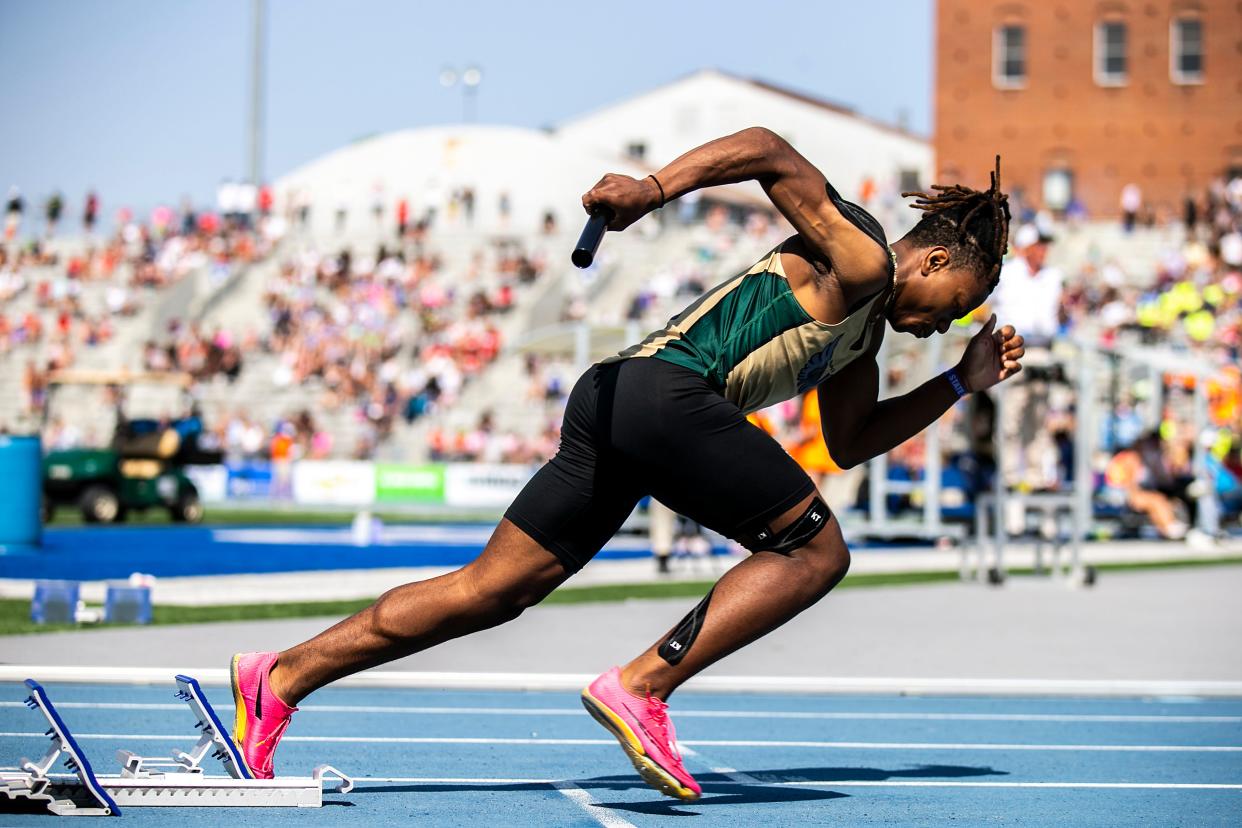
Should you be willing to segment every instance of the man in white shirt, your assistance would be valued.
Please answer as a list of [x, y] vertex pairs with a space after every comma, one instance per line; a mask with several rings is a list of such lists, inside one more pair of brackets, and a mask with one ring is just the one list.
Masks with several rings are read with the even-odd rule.
[[1048, 346], [1060, 328], [1059, 313], [1064, 277], [1059, 269], [1045, 266], [1052, 237], [1044, 234], [1032, 223], [1019, 228], [1013, 239], [1014, 255], [1007, 259], [1003, 266], [994, 301], [997, 317], [1023, 331], [1028, 349]]
[[1013, 237], [1014, 254], [1005, 260], [995, 295], [995, 310], [999, 318], [1023, 331], [1026, 339], [1028, 371], [1021, 381], [1006, 388], [1001, 425], [1005, 445], [1018, 447], [1017, 458], [1009, 458], [1006, 467], [1006, 482], [1010, 485], [1025, 485], [1037, 490], [1055, 487], [1057, 483], [1054, 442], [1046, 425], [1050, 409], [1050, 398], [1054, 389], [1048, 381], [1054, 369], [1049, 348], [1060, 327], [1059, 311], [1063, 287], [1063, 276], [1060, 270], [1045, 265], [1052, 238], [1032, 223], [1019, 228]]

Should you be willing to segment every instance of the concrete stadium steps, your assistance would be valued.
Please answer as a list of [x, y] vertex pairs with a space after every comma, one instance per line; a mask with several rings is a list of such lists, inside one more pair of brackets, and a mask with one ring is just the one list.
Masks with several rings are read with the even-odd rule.
[[1136, 228], [1134, 232], [1126, 234], [1118, 222], [1087, 224], [1074, 228], [1064, 225], [1057, 226], [1053, 232], [1055, 239], [1049, 250], [1048, 264], [1064, 269], [1067, 277], [1074, 278], [1086, 262], [1104, 264], [1114, 260], [1125, 272], [1129, 284], [1143, 286], [1151, 284], [1161, 261], [1169, 252], [1179, 250], [1186, 238], [1183, 227]]
[[205, 330], [210, 331], [218, 327], [240, 335], [249, 330], [264, 331], [270, 321], [263, 299], [268, 283], [278, 275], [282, 258], [289, 255], [291, 247], [287, 242], [276, 247], [268, 258], [249, 267], [228, 285], [222, 288], [218, 295], [200, 305], [201, 313], [199, 320]]

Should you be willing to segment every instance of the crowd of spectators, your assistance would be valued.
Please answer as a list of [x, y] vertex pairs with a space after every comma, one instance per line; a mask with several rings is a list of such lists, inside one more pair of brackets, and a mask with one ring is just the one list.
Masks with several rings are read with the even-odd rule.
[[[271, 236], [248, 221], [197, 211], [187, 205], [178, 212], [163, 206], [154, 209], [146, 221], [139, 221], [129, 209], [118, 210], [114, 232], [101, 235], [96, 232], [100, 200], [95, 192], [88, 193], [83, 204], [81, 237], [54, 239], [65, 204], [59, 193], [49, 198], [42, 236], [22, 237], [20, 231], [24, 203], [14, 187], [7, 206], [6, 239], [0, 247], [0, 358], [16, 350], [25, 353], [23, 414], [36, 415], [41, 409], [41, 392], [50, 372], [74, 366], [81, 352], [112, 342], [121, 320], [138, 314], [157, 292], [197, 272], [214, 284], [219, 284], [239, 268], [266, 255], [272, 244]], [[161, 356], [155, 353], [160, 347], [151, 342], [142, 355], [148, 368], [182, 368], [199, 374], [204, 370], [232, 370], [229, 348], [211, 340], [196, 349], [175, 329]]]
[[[374, 219], [397, 227], [396, 240], [367, 253], [302, 251], [281, 261], [262, 297], [267, 323], [255, 332], [175, 321], [141, 349], [143, 368], [186, 371], [199, 381], [236, 381], [252, 354], [267, 353], [273, 388], [311, 388], [310, 409], [265, 423], [240, 406], [211, 423], [213, 438], [230, 458], [284, 461], [300, 458], [373, 457], [399, 421], [411, 422], [452, 409], [467, 382], [492, 364], [501, 350], [500, 320], [545, 269], [544, 258], [515, 241], [492, 241], [448, 261], [436, 250], [433, 224], [397, 201], [391, 217], [381, 208]], [[1211, 384], [1211, 441], [1189, 427], [1191, 379], [1165, 374], [1156, 428], [1143, 410], [1153, 389], [1126, 385], [1115, 390], [1101, 430], [1098, 482], [1119, 490], [1168, 537], [1185, 531], [1185, 483], [1197, 451], [1210, 451], [1217, 469], [1241, 479], [1242, 407], [1242, 178], [1215, 181], [1205, 192], [1189, 196], [1175, 225], [1157, 234], [1163, 247], [1149, 262], [1094, 256], [1050, 268], [1061, 235], [1077, 232], [1074, 220], [1054, 224], [1031, 206], [1017, 204], [1006, 275], [988, 308], [1021, 319], [1034, 348], [1085, 337], [1106, 348], [1131, 344], [1165, 348], [1213, 364], [1221, 376]], [[47, 371], [72, 365], [78, 350], [109, 342], [120, 320], [139, 311], [149, 294], [197, 270], [222, 273], [267, 254], [270, 242], [258, 225], [272, 207], [270, 191], [228, 196], [243, 207], [223, 215], [161, 209], [143, 223], [121, 214], [116, 232], [71, 252], [42, 240], [17, 244], [24, 200], [11, 192], [5, 225], [10, 241], [0, 247], [0, 354], [38, 344], [23, 363], [22, 390], [27, 407], [37, 411], [45, 398]], [[741, 251], [770, 249], [785, 235], [769, 214], [689, 200], [664, 220], [690, 223], [685, 254], [665, 260], [614, 313], [649, 331], [721, 278]], [[555, 453], [565, 396], [576, 378], [567, 364], [529, 357], [523, 406], [539, 409], [522, 430], [508, 430], [494, 411], [483, 411], [469, 428], [451, 428], [439, 417], [427, 435], [431, 460], [538, 463]], [[1043, 437], [1019, 442], [1032, 448], [1016, 486], [1053, 489], [1072, 485], [1075, 402], [1061, 378], [1042, 375], [1034, 356], [1031, 392], [1042, 406], [1017, 406]], [[849, 502], [857, 497], [859, 474], [844, 475], [818, 446], [811, 401], [799, 398], [755, 417], [827, 485], [850, 476]], [[993, 430], [1029, 427], [996, 422], [986, 399], [955, 409], [943, 423], [950, 466], [987, 467]], [[925, 464], [926, 440], [920, 436], [890, 454], [890, 467], [917, 478]], [[1124, 228], [1128, 233], [1153, 221], [1137, 187], [1127, 194]], [[344, 410], [353, 421], [356, 442], [347, 445], [321, 423]], [[45, 226], [54, 232], [66, 207], [59, 196], [46, 204]], [[82, 216], [84, 228], [95, 229], [100, 201], [92, 193]], [[452, 202], [467, 224], [474, 196], [462, 190]], [[903, 361], [899, 347], [891, 378], [896, 388], [915, 357]], [[83, 438], [68, 424], [54, 427], [56, 444]], [[566, 318], [593, 318], [597, 309], [570, 306]]]
[[271, 325], [263, 347], [280, 358], [272, 381], [280, 388], [314, 381], [320, 392], [316, 403], [329, 412], [352, 405], [364, 435], [350, 452], [356, 457], [369, 457], [399, 419], [410, 422], [454, 402], [464, 383], [497, 358], [501, 344], [496, 318], [512, 309], [518, 287], [536, 280], [544, 268], [540, 258], [528, 255], [512, 243], [502, 242], [473, 252], [462, 266], [448, 267], [440, 256], [420, 245], [379, 248], [374, 256], [355, 256], [347, 251], [330, 256], [308, 251], [284, 263], [263, 297]]

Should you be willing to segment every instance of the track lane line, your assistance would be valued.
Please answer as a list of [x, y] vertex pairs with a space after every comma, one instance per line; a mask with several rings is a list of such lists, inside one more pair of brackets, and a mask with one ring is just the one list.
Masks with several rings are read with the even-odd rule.
[[[974, 781], [908, 780], [824, 780], [764, 781], [740, 774], [756, 781], [744, 782], [737, 780], [739, 784], [803, 787], [904, 787], [931, 788], [1051, 788], [1169, 790], [1242, 790], [1242, 783], [1094, 782], [1048, 781]], [[542, 784], [554, 786], [558, 784], [571, 784], [577, 788], [593, 783], [590, 779], [582, 779], [569, 781], [538, 778], [438, 777], [353, 777], [357, 785], [398, 783], [403, 784], [464, 784], [487, 785]], [[713, 782], [707, 782], [705, 789], [713, 787]]]
[[[1242, 724], [1242, 715], [1077, 714], [971, 713], [909, 713], [856, 711], [785, 711], [703, 710], [689, 709], [675, 711], [678, 718], [899, 721], [1036, 722], [1090, 723], [1215, 724]], [[341, 713], [415, 715], [583, 716], [582, 710], [573, 708], [450, 707], [440, 706], [329, 705], [307, 705], [298, 709], [305, 713]], [[84, 709], [144, 711], [185, 710], [184, 704], [174, 703], [112, 702], [57, 702], [57, 709]], [[0, 708], [25, 708], [24, 701], [0, 701]]]
[[[691, 747], [811, 748], [818, 749], [867, 750], [1018, 751], [1163, 752], [1214, 753], [1242, 753], [1242, 746], [1228, 745], [1122, 745], [1066, 744], [975, 743], [894, 742], [848, 742], [776, 740], [687, 740], [678, 744]], [[284, 736], [284, 742], [390, 744], [452, 744], [581, 746], [614, 745], [616, 740], [581, 738], [426, 737], [336, 736]], [[186, 735], [117, 733], [75, 733], [75, 738], [92, 740], [115, 739], [157, 741], [185, 741]], [[41, 738], [44, 734], [32, 732], [0, 732], [0, 738]]]
[[[1102, 679], [1033, 679], [942, 677], [749, 676], [697, 676], [684, 685], [689, 690], [714, 692], [839, 693], [986, 696], [1165, 697], [1242, 697], [1242, 681], [1222, 680]], [[369, 670], [337, 680], [335, 686], [405, 689], [418, 688], [480, 690], [486, 689], [578, 691], [597, 677], [591, 674]], [[229, 670], [222, 667], [170, 667], [39, 665], [0, 664], [0, 682], [18, 682], [34, 675], [47, 685], [57, 682], [128, 685], [169, 683], [175, 673], [192, 675], [205, 685], [229, 685]]]
[[637, 828], [633, 824], [609, 810], [602, 808], [599, 803], [590, 793], [571, 781], [564, 780], [551, 783], [554, 788], [577, 805], [593, 819], [607, 828]]
[[691, 757], [714, 773], [724, 776], [732, 781], [743, 784], [763, 784], [761, 780], [737, 769], [717, 762], [714, 758], [708, 757], [692, 748], [685, 746], [679, 742], [678, 747], [683, 756]]

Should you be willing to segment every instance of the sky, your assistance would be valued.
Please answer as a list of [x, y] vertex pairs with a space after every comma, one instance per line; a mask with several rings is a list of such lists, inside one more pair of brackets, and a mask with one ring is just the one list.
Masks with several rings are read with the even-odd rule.
[[[863, 114], [928, 134], [931, 129], [933, 0], [851, 3], [834, 0], [603, 3], [475, 0], [427, 2], [420, 0], [268, 0], [264, 169], [269, 181], [358, 138], [403, 128], [458, 122], [464, 117], [460, 88], [445, 89], [438, 80], [442, 69], [477, 65], [484, 75], [475, 100], [476, 121], [539, 128], [635, 95], [701, 68], [712, 67], [786, 86], [855, 108]], [[0, 190], [17, 183], [28, 201], [40, 207], [54, 188], [64, 192], [71, 216], [77, 214], [88, 188], [99, 190], [105, 215], [125, 205], [144, 213], [159, 203], [176, 204], [186, 195], [199, 205], [211, 205], [219, 181], [247, 174], [252, 0], [0, 0]]]

